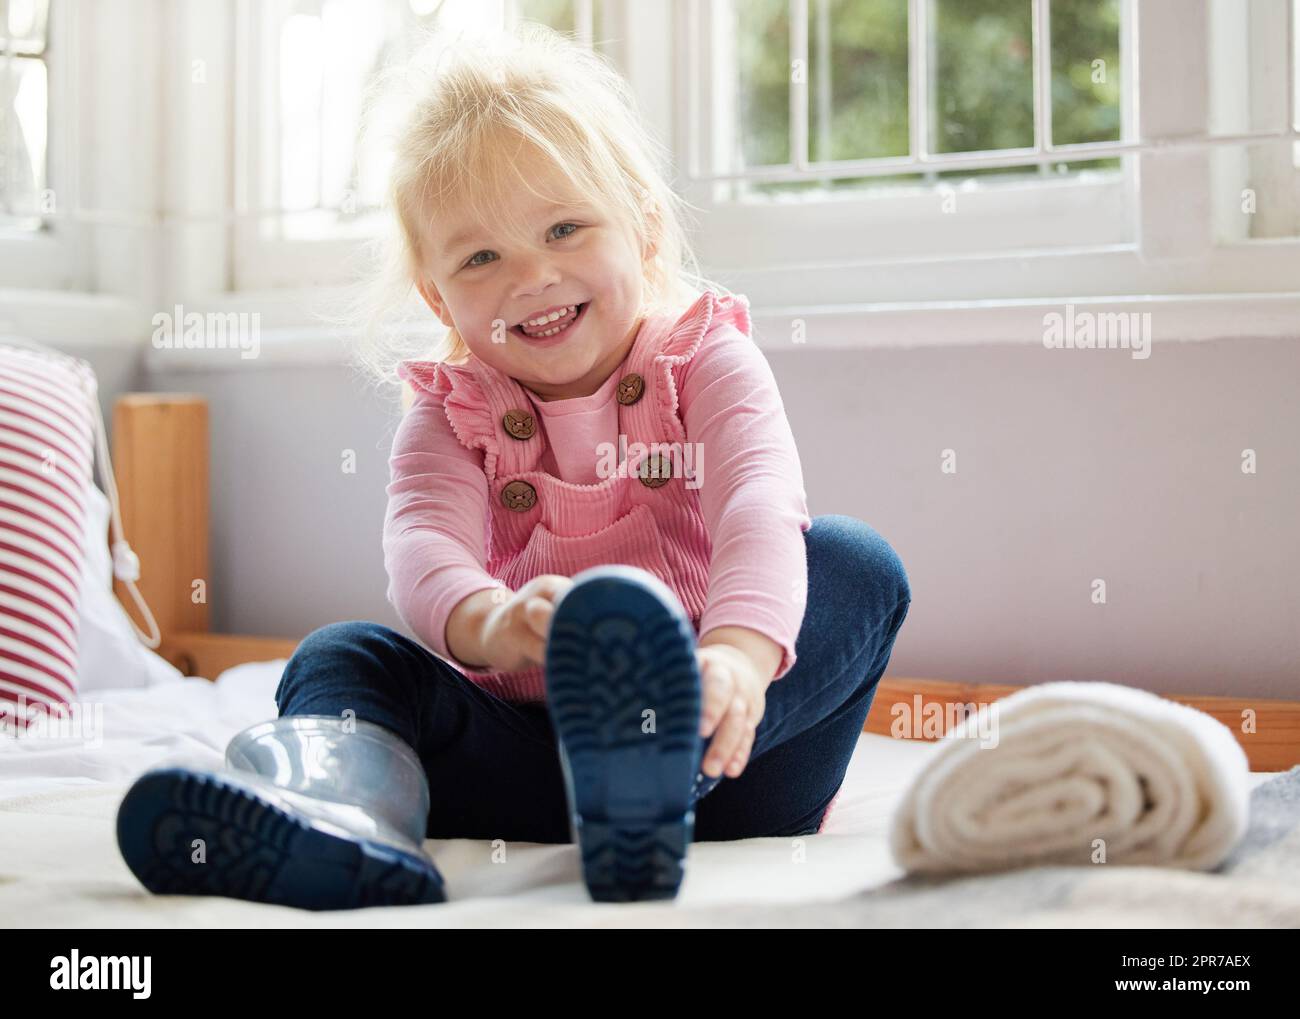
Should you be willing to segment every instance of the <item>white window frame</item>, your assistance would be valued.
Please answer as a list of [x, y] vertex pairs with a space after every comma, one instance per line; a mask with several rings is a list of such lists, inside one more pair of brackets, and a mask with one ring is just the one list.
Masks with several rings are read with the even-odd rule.
[[[256, 100], [265, 93], [260, 77], [274, 64], [273, 39], [266, 38], [265, 22], [255, 10], [257, 0], [232, 0], [235, 13], [236, 62], [234, 107], [237, 124], [234, 143], [235, 203], [231, 244], [230, 290], [235, 291], [274, 291], [289, 287], [342, 284], [364, 240], [348, 237], [313, 239], [268, 239], [261, 236], [260, 223], [278, 213], [258, 208], [267, 169], [266, 142], [272, 136], [261, 119], [265, 112]], [[575, 0], [576, 35], [579, 41], [590, 46], [593, 15], [592, 0]], [[475, 0], [485, 8], [495, 7], [499, 18], [511, 17], [515, 10], [512, 0]], [[630, 17], [629, 0], [621, 0], [614, 18]], [[626, 56], [628, 34], [620, 32], [619, 58]]]
[[[678, 0], [677, 77], [686, 84], [676, 147], [686, 168], [688, 200], [707, 214], [709, 228], [701, 252], [707, 263], [720, 265], [861, 263], [872, 259], [907, 260], [937, 253], [952, 255], [991, 254], [996, 250], [1117, 245], [1132, 240], [1128, 214], [1132, 157], [1123, 156], [1119, 172], [1074, 175], [1062, 180], [1038, 177], [999, 181], [985, 178], [974, 189], [958, 191], [951, 183], [873, 190], [865, 187], [812, 199], [800, 194], [787, 201], [759, 196], [730, 200], [726, 179], [741, 176], [763, 179], [795, 179], [806, 170], [815, 180], [817, 167], [807, 165], [807, 89], [791, 83], [792, 161], [790, 167], [722, 173], [735, 146], [734, 38], [719, 18], [726, 5], [704, 0]], [[911, 0], [909, 5], [911, 158], [859, 161], [881, 173], [995, 162], [1020, 165], [1030, 150], [951, 154], [939, 157], [952, 162], [928, 166], [927, 124], [927, 0]], [[1050, 153], [1051, 103], [1044, 100], [1046, 61], [1036, 43], [1034, 85], [1035, 133]], [[807, 21], [809, 0], [790, 0], [792, 57], [808, 67]], [[1048, 39], [1047, 0], [1033, 0], [1035, 35]], [[1121, 110], [1121, 141], [1132, 140], [1134, 116], [1127, 102]], [[1121, 61], [1131, 65], [1129, 38], [1121, 38]], [[1089, 158], [1066, 150], [1051, 161]], [[1130, 0], [1122, 0], [1126, 27], [1131, 15]], [[1116, 69], [1128, 82], [1132, 73], [1127, 66]], [[839, 176], [855, 175], [841, 163]], [[996, 249], [989, 242], [996, 232]]]
[[63, 114], [65, 110], [78, 108], [81, 97], [79, 71], [85, 52], [78, 13], [56, 0], [51, 6], [47, 29], [47, 81], [49, 120], [46, 157], [47, 175], [46, 185], [54, 194], [54, 212], [45, 219], [42, 229], [31, 231], [0, 226], [0, 275], [6, 288], [53, 290], [88, 290], [93, 279], [82, 224], [73, 214], [81, 202], [78, 156], [81, 151], [79, 127]]
[[[1133, 237], [1123, 242], [1093, 233], [1079, 241], [1034, 247], [1028, 227], [1011, 232], [1016, 247], [992, 253], [975, 245], [978, 229], [937, 249], [910, 238], [911, 250], [873, 252], [841, 238], [861, 239], [869, 227], [921, 234], [900, 198], [857, 202], [850, 198], [796, 208], [817, 245], [800, 253], [789, 243], [790, 209], [712, 209], [697, 185], [682, 181], [682, 155], [675, 182], [704, 213], [696, 243], [710, 276], [751, 297], [758, 321], [786, 322], [795, 314], [823, 319], [817, 342], [838, 347], [893, 341], [887, 329], [863, 330], [864, 318], [917, 332], [916, 311], [929, 310], [941, 325], [926, 335], [965, 341], [994, 335], [1011, 321], [1003, 312], [1066, 300], [1152, 302], [1181, 300], [1186, 316], [1164, 315], [1164, 330], [1206, 331], [1208, 307], [1229, 324], [1246, 309], [1260, 309], [1263, 330], [1285, 332], [1300, 320], [1300, 240], [1217, 239], [1211, 210], [1218, 200], [1212, 166], [1219, 147], [1195, 144], [1208, 126], [1209, 33], [1209, 0], [1140, 0], [1128, 30], [1147, 87], [1132, 112], [1139, 136], [1157, 147], [1123, 156], [1145, 187], [1100, 199], [1121, 210]], [[117, 5], [77, 5], [81, 114], [71, 132], [51, 132], [51, 145], [70, 144], [83, 190], [69, 224], [73, 247], [49, 259], [66, 274], [59, 282], [78, 292], [72, 321], [86, 322], [87, 296], [114, 295], [112, 329], [138, 319], [143, 336], [153, 310], [183, 301], [189, 311], [257, 309], [266, 330], [312, 324], [320, 289], [339, 283], [358, 242], [338, 240], [317, 248], [314, 264], [330, 271], [316, 283], [286, 272], [280, 289], [235, 290], [233, 141], [240, 100], [252, 82], [237, 64], [235, 1], [179, 0], [160, 6], [147, 0], [117, 0]], [[650, 4], [629, 2], [620, 5], [621, 62], [647, 119], [663, 142], [680, 154], [691, 100], [683, 24], [692, 0]], [[1097, 205], [1082, 206], [1085, 182], [1052, 180], [1031, 185], [991, 184], [958, 196], [960, 226], [940, 220], [935, 230], [970, 227], [980, 210], [1004, 232], [1007, 216], [1042, 217], [1088, 211], [1090, 220], [1104, 219]], [[6, 275], [6, 285], [40, 287], [36, 317], [50, 320], [50, 281], [39, 274], [40, 258], [27, 258], [29, 277]], [[191, 82], [192, 60], [204, 60], [209, 84], [198, 88]], [[52, 46], [67, 27], [56, 6], [52, 19]], [[0, 325], [13, 324], [13, 301], [0, 306]], [[940, 216], [934, 194], [914, 198]], [[1179, 81], [1178, 90], [1149, 87], [1161, 79]], [[732, 235], [743, 228], [746, 244], [728, 247]], [[676, 46], [674, 74], [662, 70]], [[294, 256], [298, 268], [314, 263]]]
[[164, 45], [167, 19], [194, 0], [159, 6], [154, 0], [115, 0], [111, 5], [55, 0], [50, 13], [50, 112], [48, 186], [54, 190], [55, 210], [38, 236], [11, 233], [0, 245], [0, 332], [75, 349], [138, 349], [161, 295], [168, 294], [164, 167], [169, 153], [161, 146], [159, 113], [168, 100], [161, 83], [170, 48]]
[[[1225, 65], [1236, 61], [1246, 66], [1246, 73], [1233, 75], [1230, 67], [1218, 70], [1225, 85], [1213, 97], [1214, 115], [1230, 124], [1263, 125], [1296, 120], [1300, 84], [1296, 78], [1296, 51], [1300, 41], [1291, 37], [1288, 57], [1285, 61], [1250, 59], [1289, 41], [1288, 6], [1293, 20], [1300, 9], [1300, 0], [1268, 1], [1251, 5], [1249, 19], [1234, 18], [1237, 8], [1228, 0], [1211, 0], [1212, 35], [1218, 43], [1213, 58]], [[1217, 222], [1225, 241], [1250, 242], [1252, 219], [1265, 221], [1257, 242], [1300, 233], [1300, 139], [1291, 146], [1229, 147], [1212, 153]], [[1242, 207], [1247, 187], [1255, 193], [1256, 209], [1247, 214]]]
[[[835, 306], [906, 302], [1038, 299], [1073, 294], [1103, 295], [1291, 291], [1300, 275], [1300, 242], [1289, 239], [1264, 244], [1243, 239], [1215, 243], [1211, 216], [1211, 147], [1186, 143], [1208, 131], [1209, 0], [1143, 0], [1125, 5], [1120, 59], [1136, 65], [1147, 88], [1126, 89], [1124, 170], [1110, 179], [987, 181], [956, 195], [957, 215], [942, 211], [943, 191], [839, 194], [820, 202], [719, 203], [710, 183], [689, 180], [692, 115], [699, 119], [703, 138], [719, 136], [709, 128], [708, 114], [720, 115], [711, 80], [696, 82], [692, 71], [700, 54], [724, 54], [728, 39], [710, 38], [708, 23], [697, 37], [689, 26], [710, 8], [706, 0], [673, 0], [662, 4], [623, 4], [621, 37], [636, 40], [623, 51], [624, 67], [648, 118], [677, 154], [680, 189], [701, 216], [696, 249], [713, 276], [759, 301], [779, 306]], [[297, 269], [328, 283], [326, 266], [342, 267], [354, 241], [319, 243], [320, 260], [309, 252], [316, 242], [293, 242], [300, 252], [281, 260], [287, 275], [267, 283], [293, 283]], [[1062, 146], [1058, 158], [1083, 158]], [[1177, 88], [1152, 87], [1161, 80], [1176, 81]], [[671, 55], [674, 74], [661, 73]]]
[[273, 172], [273, 154], [268, 154], [268, 140], [277, 141], [262, 118], [267, 112], [258, 101], [265, 91], [262, 78], [275, 65], [276, 38], [265, 33], [266, 21], [255, 0], [233, 0], [234, 70], [235, 94], [231, 97], [237, 125], [232, 138], [234, 193], [231, 239], [230, 289], [244, 291], [344, 282], [347, 267], [363, 242], [354, 237], [341, 236], [316, 239], [268, 238], [261, 236], [262, 223], [278, 217], [278, 211], [261, 207], [266, 177]]

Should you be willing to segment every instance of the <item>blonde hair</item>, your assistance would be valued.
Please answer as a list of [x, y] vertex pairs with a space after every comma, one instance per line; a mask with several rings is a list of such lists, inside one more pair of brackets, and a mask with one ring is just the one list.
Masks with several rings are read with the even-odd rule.
[[[451, 39], [436, 31], [425, 40], [409, 63], [381, 73], [366, 102], [367, 134], [373, 134], [376, 112], [391, 102], [399, 111], [387, 195], [391, 210], [387, 235], [379, 239], [379, 264], [351, 292], [342, 320], [359, 335], [353, 361], [378, 385], [397, 385], [396, 364], [407, 356], [459, 363], [470, 353], [453, 326], [435, 343], [409, 336], [412, 315], [396, 316], [425, 272], [429, 224], [449, 205], [496, 230], [520, 237], [523, 224], [501, 221], [503, 204], [495, 196], [521, 185], [537, 193], [527, 169], [544, 158], [589, 202], [631, 228], [643, 246], [653, 245], [653, 256], [644, 260], [645, 284], [641, 315], [682, 312], [705, 288], [728, 294], [727, 289], [701, 275], [685, 229], [688, 204], [672, 190], [662, 170], [670, 165], [669, 154], [642, 121], [627, 82], [604, 56], [537, 22], [521, 21], [512, 29]], [[438, 320], [421, 300], [423, 324]]]

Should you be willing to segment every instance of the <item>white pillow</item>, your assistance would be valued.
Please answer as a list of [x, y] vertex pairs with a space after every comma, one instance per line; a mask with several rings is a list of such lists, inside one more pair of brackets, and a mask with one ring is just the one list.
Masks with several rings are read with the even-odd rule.
[[[109, 536], [110, 502], [93, 480], [86, 485], [87, 497], [83, 564], [78, 619], [79, 623], [76, 691], [145, 687], [186, 678], [181, 672], [142, 643], [123, 607], [114, 593]], [[0, 345], [25, 348], [50, 355], [69, 356], [46, 344], [18, 335], [0, 334]], [[103, 428], [96, 395], [90, 395], [96, 427]], [[101, 475], [107, 468], [107, 464], [99, 463]], [[91, 453], [98, 460], [98, 448]]]
[[123, 607], [113, 591], [111, 555], [108, 545], [109, 501], [97, 485], [88, 485], [87, 516], [87, 543], [79, 620], [77, 692], [124, 688], [139, 688], [184, 679], [180, 671], [142, 643]]

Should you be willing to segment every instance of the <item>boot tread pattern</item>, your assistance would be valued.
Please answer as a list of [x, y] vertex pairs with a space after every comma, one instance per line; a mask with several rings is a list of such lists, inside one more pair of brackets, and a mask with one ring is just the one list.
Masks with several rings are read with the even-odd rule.
[[[318, 910], [444, 902], [443, 879], [432, 864], [383, 844], [330, 833], [214, 773], [182, 768], [164, 768], [145, 773], [128, 791], [117, 814], [118, 843], [126, 863], [144, 886], [154, 894], [215, 895]], [[207, 859], [194, 863], [195, 839], [203, 839]]]
[[596, 902], [675, 898], [684, 875], [684, 862], [693, 833], [694, 813], [690, 796], [699, 762], [700, 685], [693, 628], [678, 606], [665, 604], [654, 591], [623, 576], [590, 579], [570, 590], [557, 607], [547, 639], [546, 673], [548, 703], [558, 739], [571, 808], [571, 833], [580, 846], [585, 884]]

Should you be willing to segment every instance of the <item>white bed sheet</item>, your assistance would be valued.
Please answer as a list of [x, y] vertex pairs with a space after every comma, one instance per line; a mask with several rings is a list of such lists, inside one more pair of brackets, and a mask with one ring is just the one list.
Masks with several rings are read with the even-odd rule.
[[[118, 853], [114, 831], [117, 806], [133, 779], [153, 765], [183, 762], [219, 768], [228, 739], [242, 728], [277, 715], [273, 694], [285, 661], [243, 664], [222, 674], [217, 681], [161, 675], [149, 688], [98, 691], [87, 709], [98, 719], [99, 746], [81, 739], [24, 738], [0, 741], [0, 925], [48, 927], [256, 927], [577, 925], [636, 926], [639, 904], [592, 904], [582, 884], [576, 846], [521, 843], [506, 846], [506, 860], [494, 863], [491, 843], [478, 840], [428, 840], [425, 844], [446, 879], [449, 901], [441, 905], [316, 913], [216, 897], [152, 896], [138, 884]], [[690, 911], [725, 904], [791, 904], [838, 898], [890, 881], [901, 874], [887, 850], [886, 831], [894, 806], [934, 745], [865, 734], [860, 738], [841, 794], [822, 833], [800, 838], [770, 838], [692, 844], [687, 876], [672, 908]]]

